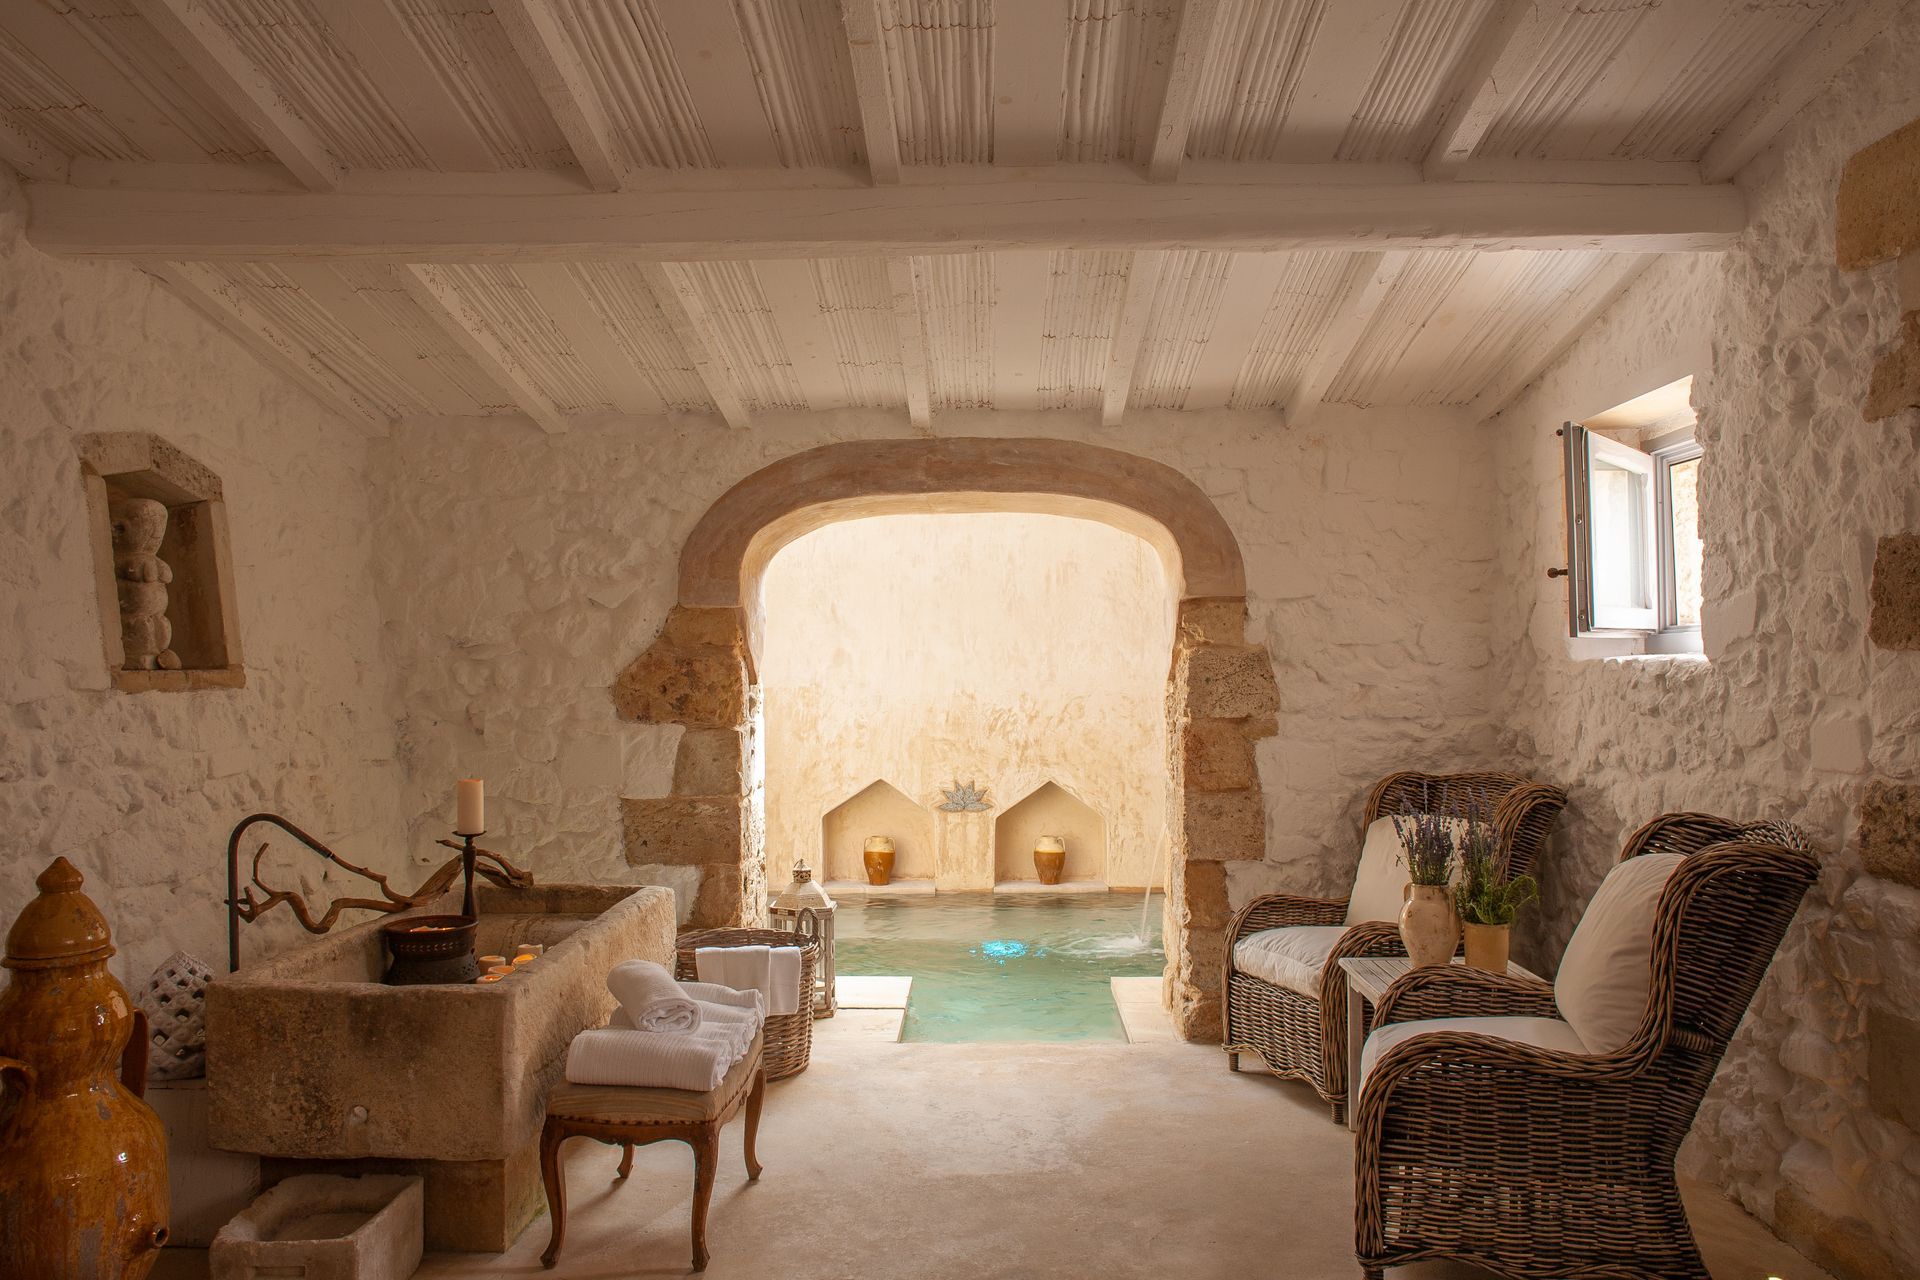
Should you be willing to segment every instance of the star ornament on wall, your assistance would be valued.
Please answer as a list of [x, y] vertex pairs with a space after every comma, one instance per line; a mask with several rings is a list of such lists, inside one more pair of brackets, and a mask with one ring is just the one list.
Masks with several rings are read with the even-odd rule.
[[958, 783], [956, 778], [953, 788], [942, 791], [944, 800], [938, 807], [941, 811], [956, 812], [972, 812], [989, 810], [993, 807], [985, 789], [979, 788], [973, 780], [963, 785]]

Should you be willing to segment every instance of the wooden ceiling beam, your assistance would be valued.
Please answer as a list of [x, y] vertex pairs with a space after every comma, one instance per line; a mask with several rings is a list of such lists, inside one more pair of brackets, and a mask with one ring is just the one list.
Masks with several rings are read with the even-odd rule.
[[443, 171], [492, 172], [501, 168], [497, 156], [420, 47], [392, 0], [332, 0], [320, 10], [335, 41], [355, 60], [384, 95], [432, 162]]
[[922, 431], [930, 430], [930, 385], [928, 345], [916, 271], [910, 257], [889, 257], [887, 266], [907, 407], [911, 425]]
[[457, 286], [445, 277], [439, 267], [431, 264], [411, 264], [398, 274], [399, 280], [423, 311], [441, 327], [491, 381], [540, 427], [551, 434], [567, 431], [566, 419]]
[[625, 170], [614, 137], [613, 125], [573, 44], [546, 0], [494, 0], [493, 11], [518, 58], [526, 70], [590, 185], [596, 191], [617, 191], [625, 185]]
[[1224, 0], [1185, 0], [1178, 18], [1159, 106], [1148, 133], [1136, 147], [1136, 159], [1144, 158], [1148, 178], [1155, 182], [1173, 182], [1179, 179], [1196, 108], [1203, 66], [1213, 41]]
[[514, 194], [488, 194], [476, 175], [472, 192], [454, 201], [429, 195], [88, 189], [33, 183], [29, 240], [53, 255], [152, 260], [355, 258], [401, 262], [531, 261], [577, 259], [653, 261], [918, 254], [1042, 248], [1205, 248], [1227, 251], [1444, 248], [1710, 251], [1728, 248], [1746, 224], [1745, 196], [1731, 185], [1630, 186], [1592, 183], [1444, 182], [1357, 182], [1346, 184], [1159, 184], [1076, 180], [1056, 166], [1046, 177], [1003, 182], [797, 188], [778, 192], [743, 189], [529, 194], [523, 184], [501, 185]]
[[1463, 88], [1448, 111], [1426, 157], [1425, 170], [1429, 178], [1455, 177], [1461, 165], [1472, 159], [1480, 143], [1538, 63], [1558, 23], [1534, 0], [1500, 0], [1486, 21], [1463, 76]]
[[1102, 390], [1102, 424], [1108, 427], [1118, 426], [1124, 416], [1142, 349], [1142, 345], [1166, 259], [1163, 251], [1143, 251], [1132, 254], [1127, 279], [1113, 332]]
[[880, 0], [841, 0], [841, 12], [851, 63], [853, 82], [861, 123], [870, 181], [876, 185], [898, 183], [901, 177], [900, 148], [886, 57]]
[[268, 78], [199, 0], [134, 0], [135, 7], [168, 45], [255, 134], [274, 156], [310, 190], [325, 192], [338, 188], [342, 169], [318, 134], [288, 103]]
[[640, 265], [643, 276], [696, 375], [705, 388], [717, 411], [730, 428], [745, 429], [750, 425], [750, 417], [721, 352], [703, 297], [671, 263], [650, 262]]
[[992, 42], [993, 163], [1002, 167], [1026, 167], [1056, 164], [1059, 158], [1064, 107], [1064, 82], [1071, 10], [1068, 0], [1022, 0], [1017, 4], [997, 4], [993, 9]]
[[1408, 264], [1411, 256], [1405, 252], [1366, 253], [1357, 258], [1297, 387], [1283, 409], [1283, 420], [1290, 426], [1306, 421], [1316, 410], [1357, 347], [1381, 305]]

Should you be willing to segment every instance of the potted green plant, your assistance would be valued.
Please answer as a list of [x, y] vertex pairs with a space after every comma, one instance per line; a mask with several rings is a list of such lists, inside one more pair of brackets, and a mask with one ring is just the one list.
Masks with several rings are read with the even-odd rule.
[[1460, 841], [1461, 878], [1454, 892], [1455, 903], [1465, 936], [1465, 958], [1467, 966], [1504, 975], [1508, 967], [1511, 928], [1519, 909], [1538, 900], [1537, 883], [1528, 875], [1508, 879], [1497, 853], [1497, 838], [1492, 828], [1480, 822], [1470, 822]]
[[1446, 815], [1431, 812], [1399, 815], [1393, 819], [1411, 881], [1403, 893], [1405, 901], [1399, 923], [1403, 944], [1414, 967], [1449, 964], [1460, 938], [1459, 922], [1448, 894], [1455, 855], [1455, 825]]

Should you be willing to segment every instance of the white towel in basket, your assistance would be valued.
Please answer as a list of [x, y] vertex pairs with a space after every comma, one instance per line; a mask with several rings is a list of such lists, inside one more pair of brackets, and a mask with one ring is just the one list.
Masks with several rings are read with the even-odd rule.
[[699, 980], [741, 990], [757, 990], [765, 997], [767, 1016], [792, 1015], [800, 1009], [801, 953], [799, 947], [736, 946], [696, 948], [696, 972]]

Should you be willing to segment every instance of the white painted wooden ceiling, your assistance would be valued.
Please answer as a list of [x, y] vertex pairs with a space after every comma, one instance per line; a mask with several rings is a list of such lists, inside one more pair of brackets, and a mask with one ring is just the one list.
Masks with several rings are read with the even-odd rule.
[[134, 257], [323, 397], [369, 419], [526, 413], [553, 430], [584, 413], [719, 412], [739, 426], [762, 410], [872, 406], [926, 415], [961, 406], [1072, 409], [1275, 407], [1303, 414], [1319, 403], [1499, 407], [1649, 261], [1645, 239], [1504, 240], [1492, 233], [1368, 246], [1369, 227], [1280, 251], [1171, 232], [1150, 242], [1054, 230], [1033, 247], [965, 248], [968, 231], [927, 233], [956, 252], [834, 245], [833, 253], [649, 254], [625, 245], [419, 256], [316, 245], [251, 252], [258, 229], [202, 251], [102, 246], [66, 225], [153, 224], [139, 200], [199, 192], [213, 207], [261, 192], [288, 203], [353, 197], [437, 199], [451, 223], [473, 202], [715, 190], [777, 212], [793, 193], [975, 183], [989, 224], [1064, 175], [1112, 184], [1118, 202], [1142, 184], [1309, 189], [1337, 205], [1353, 183], [1420, 201], [1443, 184], [1527, 184], [1516, 191], [1614, 188], [1655, 205], [1728, 180], [1904, 0], [5, 0], [0, 5], [0, 156], [30, 179], [31, 228], [50, 248]]

